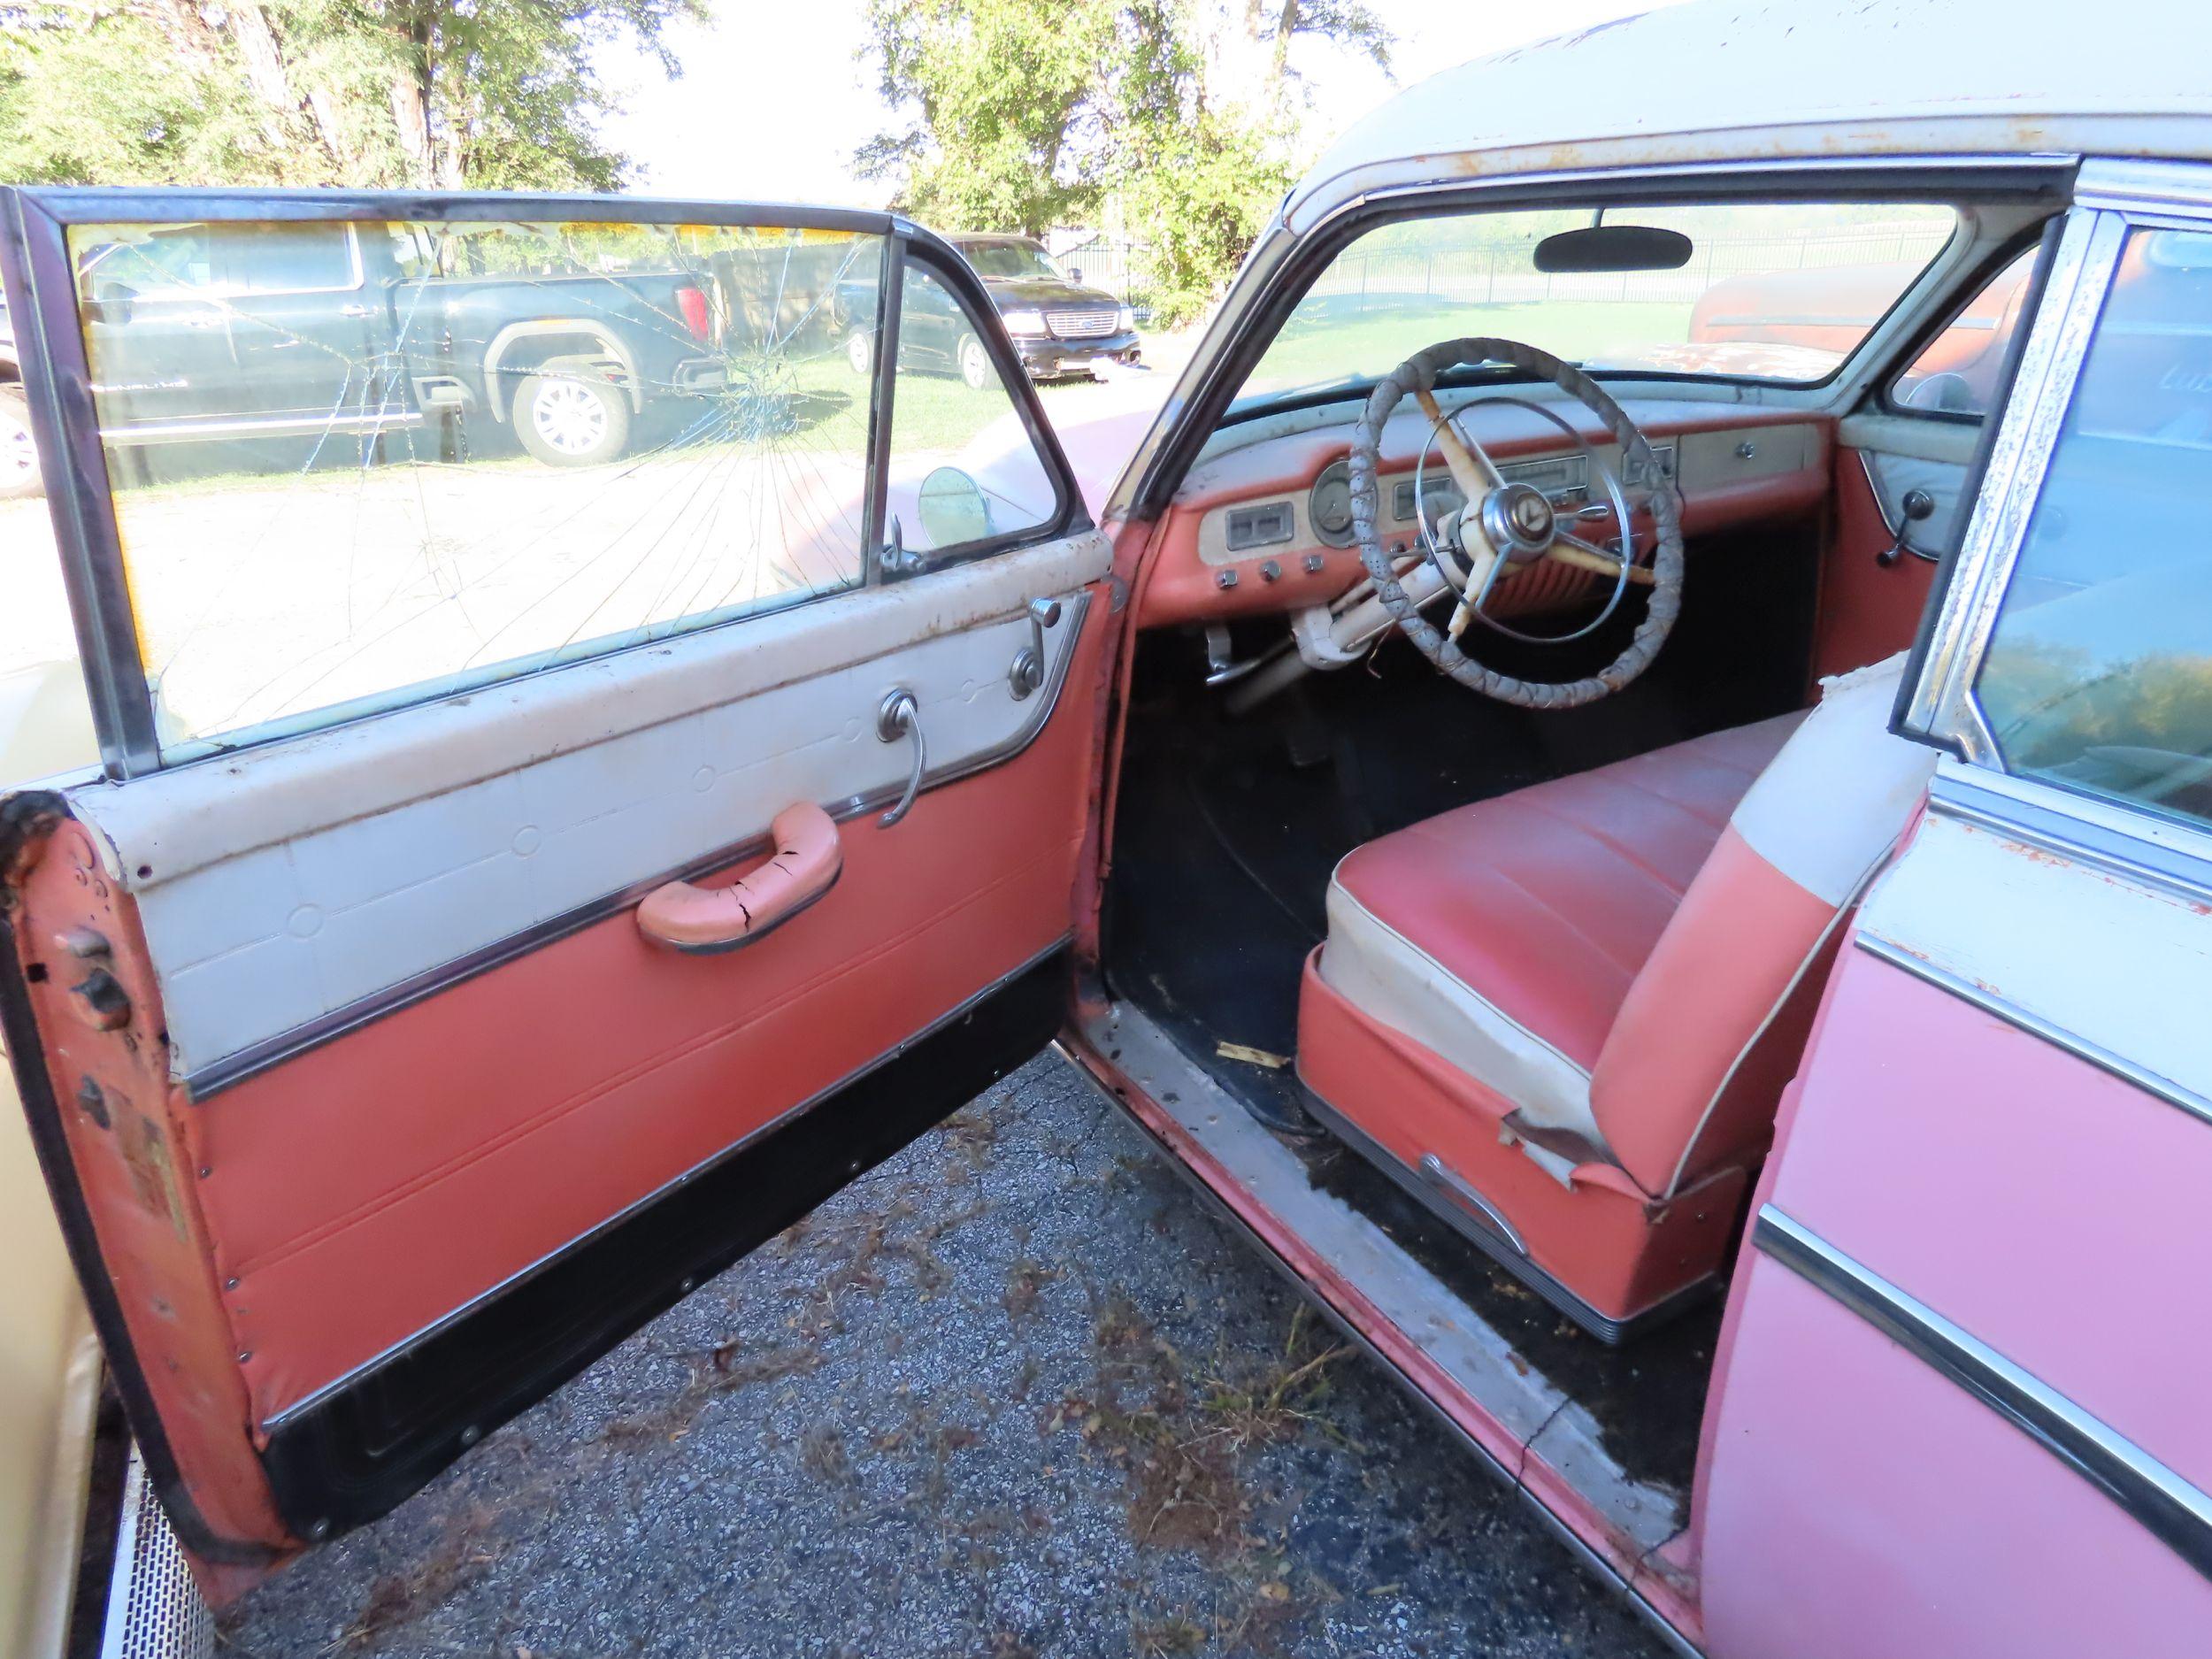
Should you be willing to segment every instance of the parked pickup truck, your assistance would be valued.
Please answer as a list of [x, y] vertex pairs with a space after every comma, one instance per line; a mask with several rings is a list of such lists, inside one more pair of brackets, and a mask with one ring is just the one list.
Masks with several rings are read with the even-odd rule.
[[510, 426], [525, 450], [548, 465], [577, 465], [612, 460], [629, 446], [634, 420], [656, 399], [699, 395], [722, 383], [709, 278], [690, 268], [672, 244], [580, 250], [534, 227], [473, 221], [431, 228], [406, 223], [297, 222], [280, 225], [218, 222], [81, 233], [76, 261], [94, 379], [128, 414], [102, 429], [110, 442], [374, 436], [432, 425], [461, 434], [485, 422]]

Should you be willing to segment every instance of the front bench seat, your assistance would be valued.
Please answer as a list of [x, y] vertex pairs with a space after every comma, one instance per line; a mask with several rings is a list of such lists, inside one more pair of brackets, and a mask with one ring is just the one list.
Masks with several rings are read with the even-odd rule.
[[1596, 1334], [1616, 1340], [1678, 1309], [1717, 1279], [1752, 1172], [1769, 1141], [1780, 1091], [1793, 1072], [1843, 918], [1924, 798], [1934, 753], [1886, 732], [1902, 658], [1829, 682], [1816, 709], [1707, 736], [1463, 808], [1365, 843], [1340, 863], [1327, 896], [1328, 936], [1306, 964], [1297, 1062], [1317, 1117]]

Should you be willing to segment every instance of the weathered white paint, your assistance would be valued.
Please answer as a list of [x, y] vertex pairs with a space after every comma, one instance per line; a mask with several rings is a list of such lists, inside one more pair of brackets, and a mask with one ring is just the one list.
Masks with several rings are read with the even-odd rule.
[[1454, 178], [1727, 162], [1893, 156], [2039, 153], [2198, 157], [2212, 156], [2211, 10], [2197, 0], [2124, 0], [2090, 15], [2060, 0], [1857, 0], [1847, 5], [1701, 0], [1510, 50], [1442, 72], [1394, 96], [1332, 145], [1290, 196], [1285, 218], [1301, 232], [1359, 195]]
[[[1931, 814], [1905, 856], [1878, 882], [1861, 917], [1862, 931], [2199, 1095], [2212, 1095], [2212, 1038], [2208, 1038], [2203, 988], [2212, 981], [2212, 918], [2204, 904], [1954, 819]], [[1945, 761], [1944, 770], [1985, 787], [1990, 774]]]
[[[1046, 699], [1012, 697], [1007, 671], [1031, 633], [1022, 608], [1039, 594], [1071, 595], [1108, 568], [1104, 539], [1088, 535], [834, 599], [150, 777], [73, 791], [73, 806], [106, 836], [118, 877], [136, 894], [164, 994], [175, 1068], [186, 1074], [658, 873], [764, 832], [776, 811], [800, 800], [831, 805], [904, 780], [911, 746], [878, 740], [877, 706], [901, 686], [915, 693], [934, 772], [1013, 742], [1039, 718]], [[1047, 636], [1055, 663], [1073, 646], [1071, 618]]]

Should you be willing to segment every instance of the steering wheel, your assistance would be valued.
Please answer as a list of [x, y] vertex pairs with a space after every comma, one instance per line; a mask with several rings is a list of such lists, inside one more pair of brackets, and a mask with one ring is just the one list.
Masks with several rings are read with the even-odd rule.
[[[1348, 461], [1354, 531], [1378, 601], [1417, 649], [1445, 674], [1479, 692], [1520, 707], [1557, 709], [1582, 705], [1624, 687], [1650, 664], [1678, 616], [1684, 559], [1677, 497], [1662, 478], [1647, 440], [1601, 387], [1572, 365], [1524, 342], [1472, 336], [1439, 343], [1408, 358], [1376, 385], [1355, 431]], [[1532, 485], [1509, 481], [1484, 450], [1440, 410], [1432, 390], [1438, 373], [1455, 364], [1503, 363], [1555, 384], [1595, 413], [1611, 432], [1632, 473], [1659, 480], [1648, 500], [1657, 534], [1654, 563], [1646, 568], [1577, 535], [1562, 525], [1549, 498]], [[1408, 592], [1378, 533], [1380, 438], [1387, 420], [1409, 391], [1432, 423], [1417, 472], [1415, 514], [1429, 558], [1458, 600], [1448, 628], [1440, 630], [1420, 613], [1436, 589], [1417, 597]], [[1617, 658], [1593, 675], [1565, 683], [1525, 680], [1491, 670], [1462, 652], [1457, 639], [1475, 619], [1514, 637], [1555, 643], [1582, 637], [1611, 615], [1632, 582], [1651, 588], [1647, 614]], [[1486, 613], [1500, 578], [1544, 557], [1613, 579], [1613, 592], [1601, 615], [1584, 627], [1552, 640], [1517, 632]], [[1552, 420], [1579, 447], [1611, 497], [1624, 549], [1631, 548], [1630, 513], [1617, 479], [1574, 428], [1548, 409], [1518, 397], [1498, 396], [1473, 401], [1509, 403]], [[1420, 494], [1430, 448], [1440, 450], [1465, 504], [1431, 530]]]

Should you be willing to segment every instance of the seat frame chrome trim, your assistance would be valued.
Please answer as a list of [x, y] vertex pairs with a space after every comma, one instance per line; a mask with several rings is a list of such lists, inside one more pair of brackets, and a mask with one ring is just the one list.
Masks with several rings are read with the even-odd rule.
[[1438, 1175], [1408, 1165], [1311, 1087], [1301, 1075], [1302, 1095], [1310, 1114], [1348, 1148], [1390, 1179], [1417, 1202], [1587, 1333], [1609, 1346], [1624, 1344], [1694, 1309], [1725, 1286], [1727, 1276], [1716, 1271], [1677, 1290], [1647, 1308], [1619, 1320], [1601, 1312], [1528, 1256], [1518, 1234], [1486, 1199], [1439, 1161]]
[[1752, 1234], [1758, 1249], [1837, 1301], [1988, 1406], [2099, 1489], [2204, 1577], [2212, 1579], [2212, 1495], [2195, 1486], [2128, 1438], [1924, 1302], [1837, 1248], [1770, 1202], [1761, 1207]]

